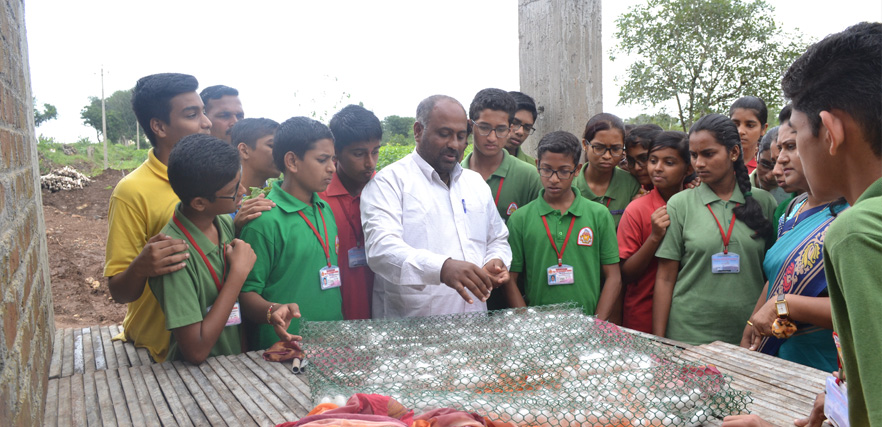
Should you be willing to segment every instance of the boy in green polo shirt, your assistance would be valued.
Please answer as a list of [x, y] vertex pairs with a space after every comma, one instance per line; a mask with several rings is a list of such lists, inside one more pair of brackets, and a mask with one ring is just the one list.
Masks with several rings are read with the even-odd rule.
[[[294, 117], [281, 124], [274, 135], [273, 160], [284, 175], [283, 180], [274, 182], [267, 198], [276, 203], [276, 208], [264, 213], [243, 228], [241, 238], [250, 244], [257, 256], [257, 260], [241, 291], [240, 298], [245, 317], [255, 324], [248, 327], [249, 347], [254, 350], [267, 348], [278, 340], [279, 324], [276, 312], [280, 306], [271, 302], [298, 303], [303, 319], [314, 321], [343, 320], [340, 272], [337, 262], [337, 229], [331, 207], [316, 194], [326, 190], [335, 172], [335, 155], [334, 138], [329, 128], [317, 121], [304, 117]], [[299, 319], [294, 319], [286, 330], [288, 334], [299, 335]]]
[[622, 290], [616, 234], [614, 221], [605, 206], [585, 199], [572, 184], [580, 169], [581, 148], [578, 138], [568, 132], [558, 131], [545, 135], [540, 141], [537, 149], [540, 177], [544, 188], [537, 199], [516, 211], [508, 220], [509, 240], [513, 255], [509, 281], [503, 289], [511, 307], [522, 307], [526, 304], [516, 285], [518, 276], [523, 273], [526, 278], [526, 301], [532, 306], [574, 301], [580, 304], [586, 314], [595, 314], [599, 319], [608, 320], [612, 313], [614, 304]]
[[183, 269], [163, 275], [149, 278], [148, 283], [165, 315], [165, 327], [172, 332], [167, 360], [184, 360], [198, 365], [208, 357], [241, 353], [240, 313], [237, 300], [240, 289], [255, 260], [255, 254], [247, 243], [234, 238], [234, 225], [228, 214], [236, 210], [244, 190], [240, 185], [241, 176], [238, 152], [228, 144], [210, 135], [196, 134], [184, 138], [171, 150], [168, 166], [169, 183], [181, 202], [177, 204], [171, 220], [161, 231], [166, 235], [187, 241], [189, 257]]

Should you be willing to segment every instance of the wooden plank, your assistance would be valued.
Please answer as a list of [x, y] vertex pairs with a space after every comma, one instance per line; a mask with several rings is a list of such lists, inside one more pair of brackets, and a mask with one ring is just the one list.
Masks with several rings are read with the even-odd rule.
[[176, 424], [183, 426], [191, 426], [193, 425], [186, 413], [164, 369], [161, 364], [154, 364], [147, 366], [141, 366], [145, 370], [149, 369], [153, 374], [153, 381], [145, 374], [145, 382], [150, 386], [152, 382], [156, 381], [157, 389], [161, 390], [163, 398], [158, 399], [154, 392], [150, 395], [164, 425], [171, 425], [166, 420], [163, 406], [159, 404], [160, 400], [165, 404]]
[[83, 363], [84, 373], [89, 373], [94, 372], [95, 368], [94, 355], [92, 348], [92, 342], [91, 328], [87, 327], [81, 329], [83, 356]]
[[[149, 426], [161, 426], [161, 421], [153, 402], [152, 397], [144, 378], [144, 371], [139, 367], [127, 369], [131, 378], [132, 384], [135, 390], [145, 424]], [[148, 374], [152, 377], [152, 371]]]
[[227, 400], [221, 397], [220, 391], [216, 389], [198, 366], [187, 363], [175, 362], [176, 368], [185, 370], [187, 375], [192, 378], [204, 394], [207, 401], [212, 404], [223, 421], [232, 422], [238, 419], [230, 403], [236, 402], [235, 399]]
[[62, 366], [61, 377], [66, 377], [73, 374], [73, 361], [74, 357], [73, 348], [73, 329], [64, 329], [64, 334], [63, 338], [64, 344], [64, 351], [61, 356], [61, 362]]
[[286, 417], [285, 421], [294, 421], [306, 415], [309, 411], [301, 406], [296, 400], [292, 398], [288, 392], [278, 385], [277, 381], [263, 369], [255, 363], [246, 355], [242, 354], [233, 356], [252, 373], [249, 377], [262, 383], [265, 390], [269, 392], [270, 402], [277, 401], [285, 406], [283, 407], [277, 407], [282, 415]]
[[105, 370], [107, 367], [107, 363], [105, 359], [104, 347], [101, 336], [100, 327], [96, 326], [91, 328], [92, 346], [94, 357], [94, 364], [95, 362], [94, 370]]
[[302, 375], [296, 375], [291, 372], [289, 363], [268, 362], [263, 359], [259, 352], [248, 352], [246, 355], [269, 372], [273, 376], [278, 379], [280, 384], [303, 408], [307, 409], [307, 413], [315, 406], [311, 397], [311, 392], [308, 386], [300, 380]]
[[[132, 342], [128, 342], [124, 343], [120, 342], [126, 354], [129, 365], [127, 366], [141, 366], [141, 361], [137, 353], [136, 348]], [[119, 334], [122, 332], [122, 325], [115, 325]]]
[[255, 383], [263, 385], [257, 378], [252, 379], [253, 375], [246, 368], [242, 367], [244, 371], [239, 369], [239, 364], [235, 362], [235, 358], [226, 356], [221, 356], [216, 358], [228, 373], [253, 400], [269, 419], [271, 424], [279, 424], [287, 421], [287, 417], [280, 413], [277, 409], [262, 392], [258, 390]]
[[[201, 386], [198, 380], [194, 378], [192, 374], [184, 363], [180, 361], [169, 362], [175, 369], [190, 392], [191, 396], [202, 412], [209, 421], [211, 425], [223, 425], [225, 418], [219, 408], [222, 405], [214, 405], [219, 402], [214, 402], [210, 399]], [[226, 411], [229, 415], [229, 420], [233, 419], [232, 414], [227, 407]]]
[[96, 383], [94, 373], [83, 375], [83, 386], [84, 402], [87, 424], [91, 427], [102, 427], [100, 410], [98, 398], [98, 392], [96, 388]]
[[762, 353], [753, 351], [740, 347], [721, 342], [716, 342], [702, 347], [703, 351], [712, 352], [718, 358], [724, 358], [728, 360], [738, 360], [744, 362], [744, 369], [763, 374], [770, 373], [779, 374], [776, 379], [787, 382], [811, 392], [817, 393], [816, 388], [825, 388], [825, 381], [829, 373], [807, 366]]
[[[112, 345], [113, 349], [117, 362], [117, 368], [131, 366], [130, 362], [122, 341], [112, 341]], [[109, 328], [110, 334], [113, 336], [117, 335], [121, 330], [116, 325], [110, 325]]]
[[55, 378], [49, 380], [47, 384], [47, 390], [44, 413], [44, 421], [45, 425], [57, 425], [58, 421], [58, 395], [59, 379]]
[[116, 416], [114, 410], [113, 402], [111, 396], [108, 386], [107, 377], [106, 378], [107, 372], [114, 372], [107, 370], [102, 371], [96, 371], [95, 376], [95, 384], [97, 393], [102, 424], [106, 426], [113, 426], [117, 424]]
[[102, 342], [103, 351], [106, 364], [104, 369], [111, 370], [119, 369], [119, 365], [117, 361], [111, 340], [112, 338], [111, 332], [107, 326], [101, 326], [99, 329]]
[[246, 392], [222, 365], [221, 361], [217, 358], [209, 358], [204, 365], [210, 366], [213, 371], [224, 384], [231, 394], [235, 396], [238, 401], [247, 412], [247, 415], [259, 425], [268, 425], [273, 424], [267, 414], [263, 412], [262, 408], [252, 399], [252, 395]]
[[151, 357], [149, 352], [146, 348], [140, 347], [136, 347], [136, 352], [138, 360], [140, 361], [140, 365], [149, 365], [154, 363]]
[[71, 387], [70, 376], [66, 376], [59, 379], [58, 400], [58, 427], [68, 427], [72, 425], [71, 410]]
[[87, 422], [85, 406], [84, 385], [84, 380], [83, 375], [74, 375], [70, 377], [71, 383], [71, 408], [72, 426], [87, 426]]
[[60, 377], [61, 373], [61, 356], [63, 353], [63, 337], [64, 329], [57, 328], [55, 332], [49, 371], [49, 379], [55, 379]]
[[117, 426], [134, 426], [131, 412], [128, 407], [127, 398], [123, 389], [119, 375], [118, 370], [106, 370], [106, 379], [109, 391], [110, 392], [114, 411], [117, 419]]
[[[203, 386], [203, 390], [214, 401], [224, 402], [229, 408], [233, 417], [230, 421], [238, 421], [238, 425], [257, 425], [251, 417], [240, 402], [239, 402], [234, 394], [232, 394], [226, 385], [220, 378], [207, 361], [199, 366], [189, 366], [190, 370], [198, 369], [208, 382], [211, 390], [218, 394], [214, 396]], [[193, 373], [194, 378], [198, 378], [197, 374]]]
[[73, 373], [80, 374], [84, 373], [84, 349], [82, 332], [82, 328], [77, 328], [73, 330]]
[[209, 425], [209, 422], [204, 415], [188, 389], [171, 362], [166, 362], [159, 365], [166, 371], [169, 381], [175, 390], [182, 406], [194, 424], [198, 426]]
[[133, 425], [140, 426], [145, 424], [145, 419], [139, 402], [141, 399], [139, 396], [132, 380], [129, 367], [119, 368], [117, 371], [124, 395], [127, 408]]

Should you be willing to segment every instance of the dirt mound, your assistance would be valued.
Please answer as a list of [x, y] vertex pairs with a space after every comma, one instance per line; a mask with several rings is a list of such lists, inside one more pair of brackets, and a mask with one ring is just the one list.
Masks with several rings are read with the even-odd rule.
[[63, 328], [122, 323], [127, 306], [114, 302], [110, 297], [103, 271], [107, 230], [107, 215], [109, 199], [114, 187], [124, 175], [122, 171], [108, 170], [92, 178], [92, 182], [82, 189], [51, 193], [47, 190], [42, 190], [43, 208], [47, 237], [50, 270], [56, 327]]

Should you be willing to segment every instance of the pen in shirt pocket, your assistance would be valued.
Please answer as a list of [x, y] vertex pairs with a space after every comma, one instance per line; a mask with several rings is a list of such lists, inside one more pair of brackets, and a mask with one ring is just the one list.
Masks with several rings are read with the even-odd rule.
[[464, 213], [467, 213], [466, 204], [465, 199], [464, 201], [464, 197], [462, 200], [462, 204]]

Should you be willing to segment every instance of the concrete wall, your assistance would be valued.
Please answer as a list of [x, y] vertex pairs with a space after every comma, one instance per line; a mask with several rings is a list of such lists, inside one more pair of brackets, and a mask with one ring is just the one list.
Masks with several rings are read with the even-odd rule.
[[535, 146], [545, 133], [560, 130], [572, 132], [581, 139], [588, 118], [602, 111], [602, 91], [601, 0], [519, 0], [520, 90], [535, 99], [541, 114], [536, 123], [537, 131], [523, 144], [528, 154], [535, 155]]
[[39, 183], [38, 162], [33, 120], [33, 110], [24, 15], [23, 0], [0, 0], [0, 106], [0, 425], [40, 425], [43, 414], [54, 325], [49, 278], [47, 249]]

